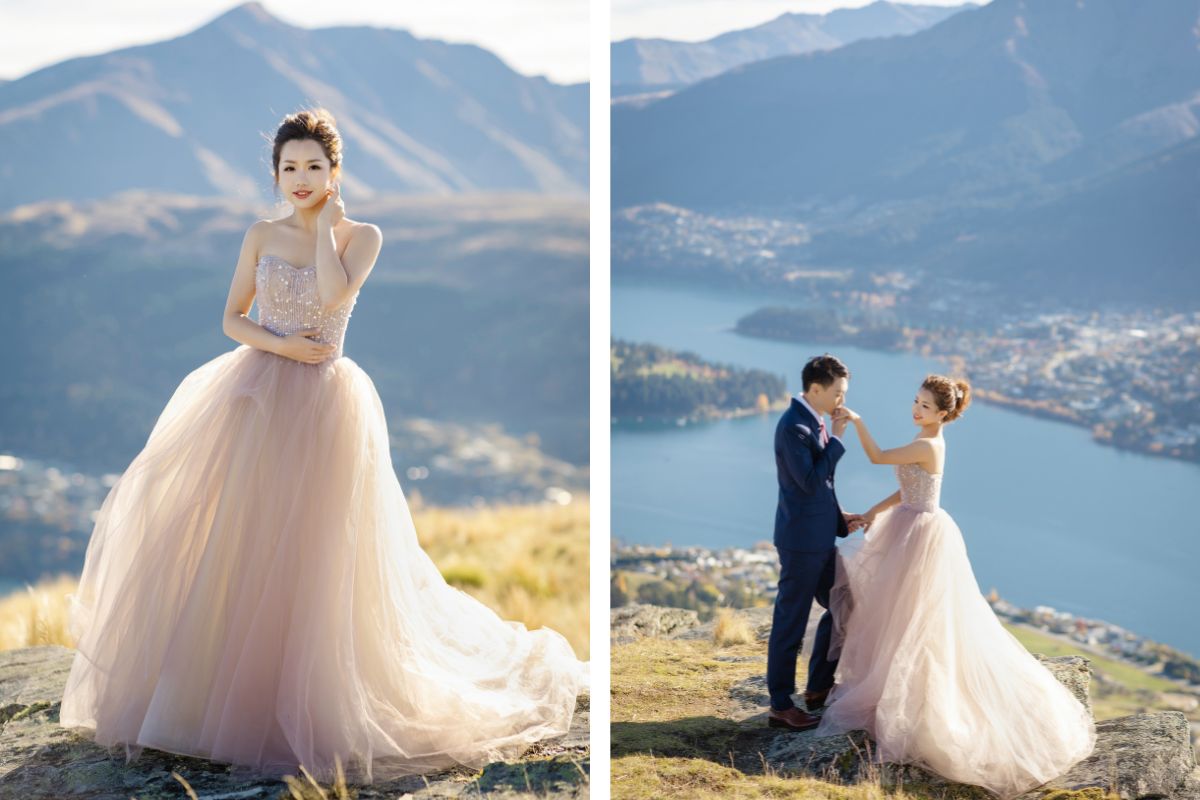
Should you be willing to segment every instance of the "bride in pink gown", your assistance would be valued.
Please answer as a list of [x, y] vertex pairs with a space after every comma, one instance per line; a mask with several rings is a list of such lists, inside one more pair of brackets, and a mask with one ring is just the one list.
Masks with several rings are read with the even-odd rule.
[[923, 383], [913, 403], [912, 418], [920, 430], [912, 443], [884, 451], [874, 441], [859, 414], [843, 407], [834, 414], [851, 420], [871, 463], [895, 465], [900, 489], [864, 514], [868, 527], [864, 539], [840, 549], [831, 602], [835, 622], [829, 657], [839, 658], [837, 680], [816, 732], [819, 737], [863, 729], [871, 735], [880, 762], [916, 764], [955, 782], [979, 785], [1004, 798], [1012, 798], [1063, 774], [1094, 750], [1095, 725], [1084, 705], [1004, 628], [979, 590], [959, 528], [939, 503], [945, 453], [942, 426], [960, 416], [971, 400], [968, 382], [931, 374]]
[[[382, 245], [378, 227], [346, 220], [337, 185], [342, 143], [327, 112], [316, 110], [287, 116], [275, 136], [274, 171], [294, 209], [290, 218], [255, 223], [245, 237], [230, 293], [224, 330], [242, 345], [199, 366], [178, 385], [140, 452], [110, 490], [98, 514], [68, 618], [77, 649], [61, 704], [60, 723], [105, 746], [124, 745], [127, 763], [147, 747], [234, 764], [239, 772], [273, 776], [297, 773], [301, 764], [320, 780], [332, 780], [336, 758], [352, 780], [369, 782], [463, 764], [474, 767], [517, 756], [534, 741], [567, 733], [579, 694], [587, 689], [587, 668], [560, 633], [506, 620], [447, 582], [419, 544], [405, 497], [393, 469], [383, 407], [371, 379], [341, 348], [351, 310]], [[257, 297], [258, 321], [246, 315]]]

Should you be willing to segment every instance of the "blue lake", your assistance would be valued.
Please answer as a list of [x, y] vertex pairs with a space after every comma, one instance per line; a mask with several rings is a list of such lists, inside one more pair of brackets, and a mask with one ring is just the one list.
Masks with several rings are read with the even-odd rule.
[[[977, 403], [945, 430], [948, 454], [941, 503], [961, 527], [981, 590], [997, 589], [1004, 598], [1025, 608], [1043, 604], [1084, 616], [1103, 619], [1193, 654], [1200, 654], [1200, 628], [1194, 613], [1200, 606], [1200, 532], [1187, 501], [1200, 495], [1200, 466], [1121, 451], [1094, 443], [1085, 429]], [[616, 425], [612, 431], [612, 534], [630, 543], [745, 547], [771, 538], [776, 496], [773, 436], [777, 413], [761, 416], [689, 425]], [[781, 302], [777, 296], [618, 283], [612, 289], [612, 336], [692, 351], [706, 359], [783, 373], [792, 392], [800, 390], [800, 369], [809, 356], [830, 350], [846, 361], [852, 373], [846, 404], [863, 415], [880, 446], [891, 447], [907, 442], [916, 433], [909, 416], [912, 397], [923, 376], [944, 366], [921, 356], [750, 339], [731, 332], [736, 319], [759, 306]], [[862, 511], [896, 489], [892, 467], [869, 464], [851, 430], [845, 435], [848, 451], [838, 468], [838, 497], [848, 511]]]

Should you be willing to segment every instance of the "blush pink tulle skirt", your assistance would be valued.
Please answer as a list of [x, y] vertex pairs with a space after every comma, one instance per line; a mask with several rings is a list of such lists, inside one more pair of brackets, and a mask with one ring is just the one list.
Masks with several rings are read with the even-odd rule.
[[835, 621], [830, 657], [840, 657], [836, 685], [816, 733], [821, 736], [865, 729], [874, 741], [877, 761], [916, 764], [954, 781], [982, 786], [1002, 798], [1012, 798], [1063, 774], [1094, 750], [1095, 726], [1085, 706], [1004, 628], [979, 590], [958, 525], [944, 509], [929, 511], [901, 505], [880, 514], [865, 536], [839, 547], [836, 578], [830, 601]]
[[587, 690], [587, 668], [560, 633], [503, 620], [482, 603], [447, 583], [419, 544], [406, 501], [393, 469], [383, 407], [369, 376], [348, 356], [309, 365], [243, 345], [192, 370], [176, 389], [141, 451], [112, 487], [98, 514], [78, 589], [70, 598], [70, 631], [78, 646], [61, 705], [60, 723], [105, 746], [124, 745], [128, 762], [146, 747], [225, 762], [259, 775], [297, 774], [301, 764], [320, 780], [331, 780], [336, 758], [351, 780], [370, 782], [462, 764], [474, 767], [517, 756], [534, 741], [567, 733], [579, 693]]

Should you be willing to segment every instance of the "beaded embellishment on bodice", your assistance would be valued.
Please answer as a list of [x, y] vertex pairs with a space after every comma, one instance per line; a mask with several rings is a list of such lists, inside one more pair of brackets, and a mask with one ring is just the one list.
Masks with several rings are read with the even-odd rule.
[[942, 474], [930, 473], [917, 463], [897, 464], [895, 468], [900, 487], [901, 505], [920, 511], [932, 512], [939, 508]]
[[335, 344], [337, 348], [330, 358], [340, 357], [343, 353], [343, 342], [349, 318], [358, 296], [357, 292], [339, 307], [331, 311], [324, 311], [321, 306], [317, 285], [316, 265], [298, 268], [278, 256], [265, 255], [260, 257], [256, 267], [255, 281], [258, 312], [257, 321], [264, 328], [280, 336], [285, 336], [306, 328], [317, 327], [320, 331], [310, 338], [316, 341]]

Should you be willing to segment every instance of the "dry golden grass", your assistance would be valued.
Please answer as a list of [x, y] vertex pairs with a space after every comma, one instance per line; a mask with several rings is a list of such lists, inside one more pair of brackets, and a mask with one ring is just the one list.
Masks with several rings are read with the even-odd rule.
[[[713, 643], [700, 640], [669, 640], [648, 638], [612, 647], [612, 737], [611, 796], [616, 800], [658, 800], [663, 797], [696, 800], [749, 800], [753, 798], [827, 798], [831, 800], [915, 800], [920, 796], [882, 786], [879, 776], [869, 771], [861, 784], [847, 785], [805, 777], [779, 775], [765, 763], [759, 772], [747, 772], [730, 765], [740, 735], [750, 726], [760, 726], [763, 721], [739, 722], [727, 717], [730, 689], [734, 684], [763, 671], [762, 648], [751, 636], [749, 644], [730, 643], [722, 655], [743, 656], [750, 660], [717, 661]], [[803, 663], [799, 665], [798, 681], [804, 678]]]
[[76, 590], [77, 577], [63, 575], [55, 578], [44, 579], [35, 585], [16, 590], [0, 599], [0, 650], [49, 644], [72, 645], [67, 626], [67, 595]]
[[850, 800], [923, 800], [923, 796], [911, 794], [901, 789], [886, 788], [875, 778], [851, 785], [834, 783], [801, 776], [782, 776], [768, 768], [761, 774], [747, 774], [736, 769], [699, 758], [661, 758], [649, 755], [640, 755], [621, 759], [619, 766], [614, 762], [612, 797], [616, 800], [658, 800], [662, 798], [687, 798], [691, 800], [749, 800], [763, 798]]
[[440, 568], [447, 580], [486, 603], [504, 618], [521, 620], [530, 628], [547, 626], [565, 635], [580, 658], [589, 659], [589, 504], [586, 498], [563, 505], [488, 506], [477, 510], [430, 508], [413, 511], [420, 544]]
[[730, 608], [721, 608], [717, 612], [714, 622], [713, 637], [714, 643], [719, 647], [754, 643], [756, 639], [753, 631], [745, 618], [736, 614]]
[[[589, 658], [589, 504], [585, 498], [565, 506], [553, 505], [498, 506], [472, 510], [434, 508], [414, 509], [413, 516], [421, 544], [449, 581], [492, 607], [502, 618], [523, 621], [529, 629], [547, 626], [565, 635], [581, 659]], [[67, 626], [67, 595], [75, 590], [78, 578], [60, 575], [0, 598], [0, 650], [47, 644], [73, 646]]]

